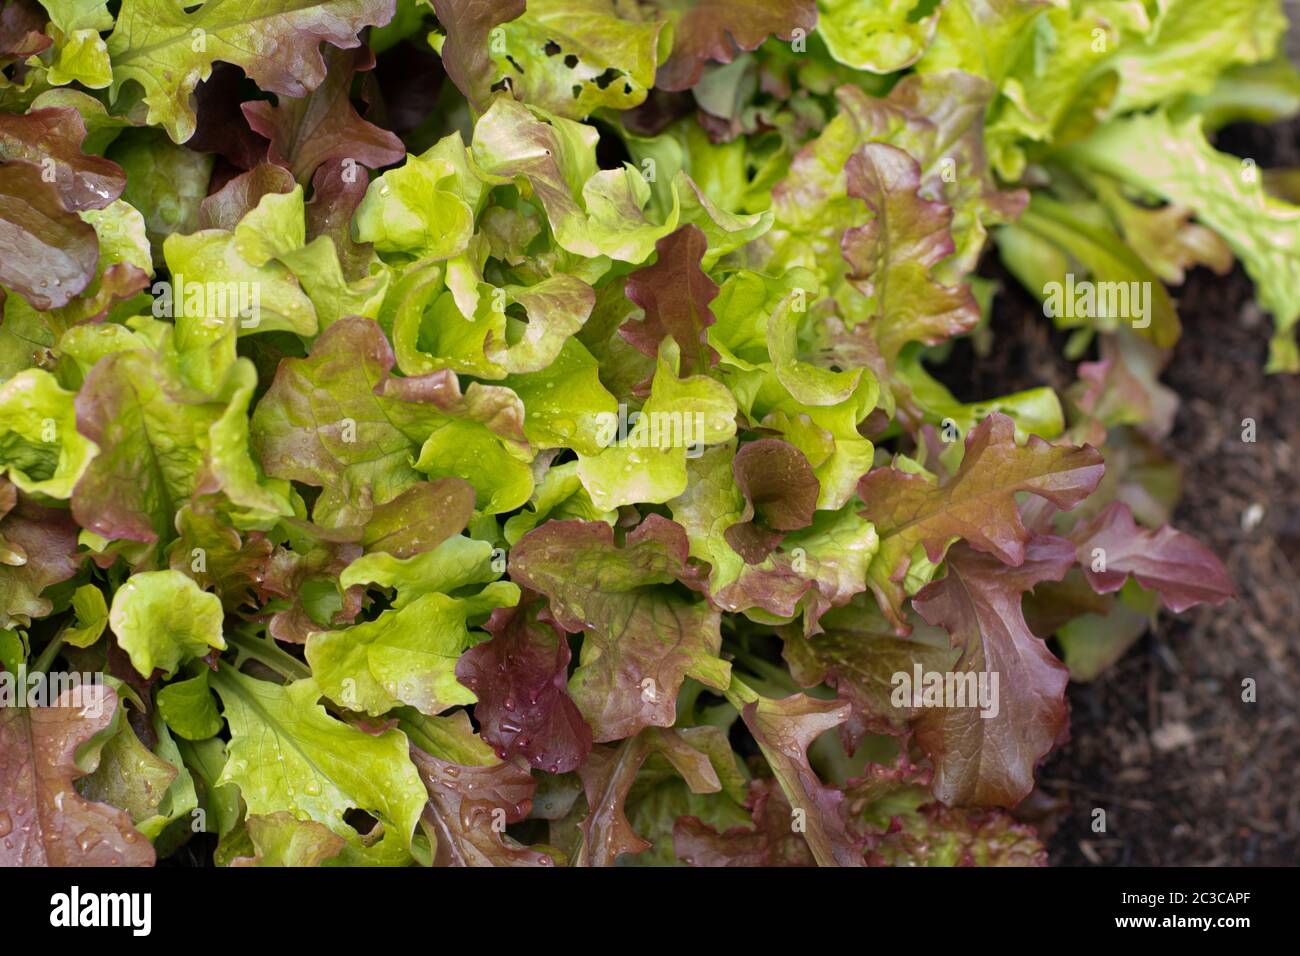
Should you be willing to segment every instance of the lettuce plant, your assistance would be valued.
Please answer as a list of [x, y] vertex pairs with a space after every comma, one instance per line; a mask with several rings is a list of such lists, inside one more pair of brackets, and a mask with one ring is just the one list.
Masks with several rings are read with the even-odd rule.
[[[1092, 679], [1140, 636], [1158, 612], [1227, 601], [1234, 589], [1213, 553], [1169, 525], [1178, 473], [1160, 451], [1177, 399], [1157, 381], [1180, 330], [1170, 284], [1194, 266], [1243, 263], [1276, 323], [1271, 368], [1296, 371], [1300, 208], [1265, 190], [1265, 171], [1214, 150], [1206, 136], [1230, 121], [1275, 119], [1300, 105], [1300, 81], [1278, 55], [1280, 0], [618, 0], [4, 1], [0, 14], [0, 690], [0, 863], [142, 865], [181, 851], [227, 865], [865, 865], [1042, 864], [1045, 848], [1013, 811], [1035, 789], [1034, 769], [1067, 733], [1066, 682]], [[991, 247], [1070, 337], [1079, 383], [961, 402], [932, 373], [957, 337], [987, 349], [995, 284], [974, 271]]]

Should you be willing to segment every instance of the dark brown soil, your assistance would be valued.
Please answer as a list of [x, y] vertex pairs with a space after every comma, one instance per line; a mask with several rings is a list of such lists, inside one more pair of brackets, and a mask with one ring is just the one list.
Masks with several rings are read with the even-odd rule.
[[[1068, 803], [1044, 834], [1056, 865], [1294, 865], [1300, 858], [1300, 577], [1300, 377], [1264, 374], [1270, 320], [1254, 306], [1252, 285], [1240, 268], [1223, 278], [1201, 269], [1176, 292], [1185, 331], [1163, 380], [1183, 399], [1166, 450], [1183, 468], [1184, 495], [1173, 522], [1222, 556], [1241, 594], [1227, 605], [1167, 616], [1112, 669], [1091, 684], [1071, 684], [1072, 738], [1039, 769], [1041, 790]], [[1035, 384], [1066, 385], [1075, 378], [1072, 364], [1060, 358], [1060, 342], [1034, 301], [1006, 277], [994, 319], [995, 348], [988, 360], [953, 355], [964, 381], [943, 376], [958, 391], [988, 396]], [[1269, 130], [1230, 129], [1219, 137], [1218, 147], [1258, 158], [1261, 166], [1297, 163], [1300, 123]], [[1092, 832], [1093, 808], [1106, 809], [1106, 833]], [[1242, 420], [1256, 421], [1257, 441], [1242, 441]], [[1244, 679], [1256, 682], [1257, 702], [1242, 702]]]
[[[1167, 617], [1114, 668], [1092, 684], [1071, 686], [1073, 740], [1052, 758], [1039, 775], [1045, 788], [1072, 801], [1050, 846], [1056, 864], [1120, 864], [1291, 865], [1300, 857], [1300, 728], [1296, 719], [1300, 667], [1300, 378], [1263, 375], [1268, 325], [1251, 303], [1251, 284], [1239, 270], [1225, 280], [1203, 272], [1191, 276], [1179, 297], [1185, 330], [1164, 380], [1183, 398], [1167, 451], [1184, 469], [1184, 494], [1174, 524], [1197, 537], [1224, 558], [1241, 594], [1236, 602]], [[1094, 835], [1090, 827], [1093, 807], [1107, 808], [1107, 833]], [[1242, 442], [1242, 419], [1257, 422], [1257, 442]], [[1257, 684], [1257, 703], [1242, 702], [1243, 679]]]

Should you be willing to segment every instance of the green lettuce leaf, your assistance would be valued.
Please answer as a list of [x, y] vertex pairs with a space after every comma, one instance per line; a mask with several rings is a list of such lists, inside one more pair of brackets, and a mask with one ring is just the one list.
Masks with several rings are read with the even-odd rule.
[[212, 649], [225, 650], [226, 644], [222, 635], [222, 604], [215, 595], [202, 591], [191, 579], [176, 571], [166, 570], [133, 574], [114, 595], [109, 615], [109, 625], [120, 647], [128, 654], [135, 669], [144, 677], [150, 677], [156, 669], [171, 675], [187, 659], [208, 654]]
[[12, 483], [25, 493], [67, 499], [96, 452], [95, 446], [77, 431], [74, 394], [61, 388], [53, 376], [41, 369], [26, 369], [0, 385], [0, 468]]
[[641, 19], [613, 0], [531, 0], [522, 15], [505, 21], [486, 45], [493, 67], [492, 82], [505, 82], [515, 97], [529, 104], [572, 119], [582, 119], [601, 108], [624, 110], [640, 105], [655, 82], [655, 72], [660, 59], [662, 21]]
[[835, 60], [853, 68], [878, 73], [891, 73], [911, 65], [921, 57], [936, 29], [942, 4], [935, 2], [916, 3], [912, 0], [892, 0], [879, 4], [863, 4], [850, 0], [818, 0], [818, 34]]
[[621, 169], [597, 169], [595, 150], [597, 136], [596, 129], [499, 96], [475, 126], [472, 151], [475, 162], [488, 175], [526, 184], [544, 209], [556, 241], [565, 250], [586, 257], [607, 257], [636, 264], [647, 260], [656, 242], [676, 228], [680, 211], [677, 199], [662, 223], [655, 223], [644, 214], [652, 192], [642, 173], [629, 165]]
[[282, 362], [273, 385], [257, 406], [252, 419], [252, 442], [267, 474], [323, 488], [312, 514], [325, 527], [364, 524], [375, 510], [427, 476], [466, 478], [479, 492], [480, 506], [503, 512], [524, 503], [532, 489], [529, 446], [521, 431], [523, 412], [516, 396], [508, 389], [474, 383], [462, 394], [454, 374], [446, 370], [417, 378], [392, 378], [395, 355], [378, 325], [368, 319], [352, 318], [336, 322], [317, 339], [308, 358]]
[[[331, 717], [318, 702], [320, 690], [310, 678], [282, 686], [253, 679], [224, 664], [211, 680], [223, 704], [223, 714], [230, 727], [229, 757], [216, 784], [236, 783], [251, 815], [267, 815], [286, 810], [299, 819], [315, 821], [357, 846], [362, 838], [343, 818], [354, 807], [376, 816], [382, 832], [367, 834], [367, 849], [381, 859], [400, 859], [408, 846], [427, 798], [417, 770], [410, 760], [406, 735], [392, 729], [373, 735]], [[269, 748], [285, 759], [263, 760]]]
[[1195, 116], [1177, 122], [1162, 113], [1128, 117], [1110, 122], [1068, 152], [1071, 161], [1099, 171], [1144, 192], [1193, 211], [1200, 222], [1217, 232], [1242, 262], [1257, 287], [1260, 304], [1274, 315], [1277, 330], [1270, 344], [1270, 371], [1300, 371], [1300, 353], [1297, 349], [1294, 328], [1300, 317], [1300, 296], [1289, 276], [1294, 275], [1296, 250], [1300, 247], [1300, 208], [1268, 194], [1255, 171], [1236, 158], [1216, 151], [1207, 143]]
[[194, 134], [197, 120], [189, 99], [198, 83], [208, 78], [215, 60], [236, 64], [263, 89], [288, 97], [300, 97], [322, 84], [327, 67], [318, 47], [322, 41], [344, 48], [356, 47], [360, 30], [385, 23], [393, 16], [394, 4], [380, 0], [312, 0], [287, 8], [274, 0], [249, 0], [237, 7], [209, 2], [192, 11], [158, 0], [124, 0], [107, 45], [113, 73], [111, 95], [116, 99], [129, 81], [142, 87], [150, 124], [162, 125], [175, 143], [183, 143]]

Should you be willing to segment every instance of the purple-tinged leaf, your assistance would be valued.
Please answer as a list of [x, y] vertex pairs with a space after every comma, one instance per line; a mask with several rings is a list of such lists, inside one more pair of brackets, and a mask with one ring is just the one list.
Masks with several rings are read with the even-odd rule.
[[505, 825], [523, 821], [530, 811], [536, 784], [530, 773], [508, 762], [487, 766], [462, 766], [440, 759], [412, 746], [410, 755], [430, 796], [420, 823], [433, 844], [433, 864], [442, 867], [515, 866], [554, 866], [554, 861], [544, 853], [521, 846], [503, 832]]
[[636, 854], [650, 848], [651, 844], [638, 837], [626, 815], [625, 803], [642, 765], [652, 753], [660, 753], [674, 767], [694, 793], [715, 793], [721, 790], [721, 782], [707, 755], [693, 746], [684, 732], [669, 729], [647, 728], [616, 747], [596, 746], [587, 761], [578, 771], [586, 794], [589, 811], [579, 827], [583, 840], [575, 862], [581, 866], [612, 866], [622, 853]]
[[805, 36], [812, 32], [817, 22], [817, 10], [814, 0], [770, 0], [761, 4], [744, 0], [655, 0], [655, 4], [660, 7], [675, 21], [672, 54], [659, 68], [655, 86], [670, 91], [691, 89], [699, 82], [707, 62], [731, 63], [740, 53], [757, 49], [770, 35], [791, 41], [798, 31]]
[[687, 565], [688, 543], [681, 526], [652, 513], [617, 548], [612, 527], [601, 521], [550, 521], [529, 532], [515, 545], [510, 557], [510, 573], [515, 582], [548, 596], [555, 622], [567, 632], [585, 634], [579, 665], [570, 682], [570, 692], [600, 743], [630, 737], [646, 726], [670, 727], [676, 720], [676, 698], [686, 675], [719, 689], [728, 686], [730, 667], [718, 657], [721, 643], [719, 612], [704, 601], [689, 601], [673, 585], [678, 582], [697, 583]]
[[0, 60], [23, 60], [41, 53], [51, 45], [52, 39], [43, 32], [48, 19], [46, 13], [35, 0], [12, 0], [0, 12]]
[[321, 165], [330, 161], [343, 162], [348, 161], [372, 168], [380, 168], [400, 161], [405, 155], [405, 148], [397, 136], [362, 118], [348, 97], [355, 72], [373, 69], [375, 56], [366, 46], [344, 51], [330, 46], [326, 52], [327, 69], [323, 83], [305, 97], [295, 99], [284, 96], [275, 107], [263, 99], [246, 103], [241, 107], [252, 129], [269, 140], [268, 161], [287, 167], [300, 183], [306, 184]]
[[1070, 537], [1077, 547], [1078, 560], [1093, 589], [1102, 594], [1118, 591], [1131, 574], [1143, 588], [1157, 591], [1163, 604], [1176, 614], [1198, 604], [1220, 605], [1237, 594], [1225, 568], [1216, 555], [1193, 538], [1166, 525], [1155, 531], [1136, 526], [1130, 506], [1118, 500], [1110, 505], [1090, 523], [1074, 531]]
[[751, 565], [763, 561], [782, 540], [784, 532], [802, 529], [812, 523], [820, 487], [806, 456], [791, 444], [778, 439], [761, 439], [742, 446], [731, 463], [737, 487], [745, 498], [746, 505], [740, 521], [728, 527], [724, 535], [729, 545]]
[[120, 196], [126, 184], [126, 173], [116, 163], [98, 156], [86, 156], [80, 148], [86, 135], [86, 126], [80, 113], [72, 107], [49, 107], [24, 114], [0, 112], [0, 159], [6, 163], [18, 161], [29, 163], [41, 170], [43, 179], [53, 183], [66, 209], [73, 212], [106, 207]]
[[975, 327], [980, 311], [969, 286], [944, 286], [930, 274], [932, 269], [956, 250], [951, 234], [953, 211], [948, 205], [921, 197], [921, 167], [907, 152], [886, 143], [868, 143], [850, 157], [846, 166], [847, 194], [863, 200], [875, 216], [867, 225], [845, 230], [840, 248], [852, 269], [848, 279], [871, 301], [870, 315], [875, 324], [875, 338], [886, 361], [891, 363], [905, 344], [914, 340], [933, 345]]
[[811, 867], [816, 863], [804, 838], [791, 827], [792, 814], [790, 805], [774, 779], [752, 781], [746, 801], [755, 824], [753, 828], [737, 827], [721, 833], [694, 817], [681, 817], [675, 823], [673, 833], [674, 850], [678, 858], [687, 865], [706, 867], [730, 867], [777, 866]]
[[266, 578], [273, 545], [263, 532], [253, 531], [242, 534], [224, 521], [206, 498], [196, 498], [194, 503], [184, 505], [177, 514], [175, 522], [179, 536], [172, 544], [168, 553], [168, 566], [192, 578], [203, 589], [215, 590], [228, 612], [248, 603], [255, 603]]
[[290, 193], [294, 186], [293, 176], [283, 167], [269, 163], [261, 163], [227, 181], [221, 188], [204, 198], [199, 205], [198, 224], [200, 229], [219, 229], [233, 231], [244, 217], [255, 208], [265, 195]]
[[912, 674], [917, 663], [926, 671], [947, 672], [958, 657], [946, 633], [921, 621], [908, 621], [912, 634], [900, 638], [891, 624], [875, 606], [867, 607], [861, 599], [844, 608], [831, 611], [822, 621], [823, 632], [806, 637], [801, 629], [788, 626], [779, 631], [784, 639], [784, 656], [794, 680], [808, 689], [824, 683], [836, 690], [840, 698], [852, 704], [854, 723], [871, 733], [904, 735], [920, 710], [909, 703], [897, 707], [893, 699], [895, 673]]
[[86, 799], [78, 793], [74, 782], [88, 772], [77, 765], [76, 750], [111, 725], [119, 700], [115, 690], [104, 684], [88, 684], [65, 692], [49, 707], [0, 707], [0, 820], [5, 834], [0, 841], [0, 866], [151, 866], [155, 861], [154, 847], [133, 826], [127, 811]]
[[99, 244], [94, 228], [65, 207], [58, 186], [43, 180], [41, 167], [25, 162], [0, 162], [0, 246], [5, 252], [0, 258], [0, 284], [22, 295], [37, 309], [45, 310], [64, 306], [87, 287], [94, 278], [99, 255]]
[[[288, 602], [289, 608], [274, 611], [267, 628], [274, 638], [290, 643], [305, 644], [310, 633], [330, 627], [343, 627], [352, 622], [361, 610], [365, 588], [360, 584], [344, 589], [339, 587], [339, 576], [352, 561], [361, 556], [361, 547], [355, 544], [320, 541], [304, 552], [281, 547], [269, 558], [263, 588], [265, 594]], [[330, 592], [331, 588], [339, 596], [340, 604], [327, 622], [315, 622], [308, 610], [307, 603], [310, 595]]]
[[9, 480], [0, 478], [0, 628], [29, 627], [33, 620], [48, 616], [53, 609], [52, 602], [41, 595], [47, 587], [70, 579], [76, 572], [81, 560], [77, 556], [77, 527], [65, 510], [45, 507], [21, 495]]
[[927, 476], [883, 468], [871, 472], [859, 482], [859, 495], [866, 504], [864, 515], [875, 524], [881, 544], [869, 571], [870, 585], [901, 635], [908, 632], [900, 610], [905, 595], [902, 586], [915, 546], [922, 545], [931, 561], [938, 562], [951, 538], [962, 537], [978, 550], [992, 554], [1005, 564], [1019, 565], [1031, 535], [1024, 527], [1016, 505], [1016, 494], [1027, 492], [1046, 499], [1065, 511], [1075, 506], [1095, 489], [1105, 470], [1100, 454], [1090, 446], [1053, 445], [1032, 434], [1023, 448], [1015, 443], [1015, 424], [1006, 416], [994, 412], [968, 434], [962, 464], [955, 475], [940, 483]]
[[849, 706], [843, 702], [819, 700], [800, 694], [778, 700], [762, 698], [745, 706], [741, 716], [757, 742], [792, 808], [790, 826], [803, 834], [818, 866], [864, 866], [861, 843], [848, 829], [842, 792], [823, 783], [809, 763], [808, 749], [821, 734], [840, 725], [849, 716]]
[[240, 106], [258, 88], [237, 66], [220, 62], [213, 65], [211, 75], [197, 86], [194, 95], [197, 119], [196, 130], [185, 145], [196, 152], [219, 154], [238, 171], [249, 170], [266, 161], [267, 141], [253, 131]]
[[670, 336], [681, 349], [680, 375], [684, 377], [704, 371], [718, 362], [718, 354], [707, 342], [707, 329], [716, 321], [709, 304], [718, 296], [719, 288], [700, 266], [708, 245], [704, 232], [695, 225], [687, 225], [656, 241], [657, 258], [654, 264], [643, 267], [630, 275], [625, 286], [627, 297], [646, 312], [643, 320], [626, 322], [619, 330], [624, 339], [649, 357], [657, 356], [660, 341]]
[[368, 185], [368, 177], [350, 174], [343, 160], [325, 162], [317, 169], [312, 181], [312, 198], [306, 205], [306, 237], [309, 242], [321, 235], [327, 235], [335, 246], [345, 278], [352, 282], [364, 278], [373, 255], [373, 244], [359, 243], [352, 238], [351, 227], [354, 214], [365, 195]]
[[1023, 549], [1023, 561], [1015, 568], [961, 543], [948, 552], [946, 577], [927, 586], [912, 601], [916, 610], [928, 623], [945, 628], [962, 654], [950, 671], [937, 677], [965, 697], [934, 701], [913, 685], [913, 695], [922, 694], [925, 704], [913, 723], [917, 742], [935, 764], [934, 797], [947, 806], [1014, 806], [1034, 789], [1033, 772], [1066, 728], [1067, 713], [1065, 698], [1068, 670], [1027, 627], [1021, 608], [1022, 595], [1041, 581], [1061, 581], [1074, 562], [1074, 546], [1061, 538], [1035, 537]]
[[[425, 439], [452, 422], [464, 427], [457, 440], [489, 433], [487, 440], [524, 448], [522, 404], [510, 389], [473, 383], [462, 394], [456, 374], [445, 368], [420, 377], [394, 378], [395, 355], [382, 329], [371, 318], [351, 317], [336, 321], [316, 340], [307, 358], [286, 358], [280, 363], [275, 379], [252, 416], [252, 444], [269, 476], [303, 482], [323, 489], [314, 506], [313, 519], [324, 527], [338, 528], [367, 523], [375, 509], [423, 479], [415, 460], [430, 453]], [[443, 454], [429, 467], [448, 465]]]
[[517, 607], [495, 609], [485, 628], [494, 638], [464, 652], [455, 667], [458, 680], [478, 696], [473, 711], [483, 737], [504, 760], [520, 755], [537, 768], [552, 773], [568, 773], [583, 764], [592, 748], [592, 732], [568, 693], [567, 684], [570, 651], [566, 635], [543, 615], [544, 602], [524, 596]]
[[447, 35], [442, 48], [442, 59], [447, 75], [476, 109], [484, 109], [491, 94], [491, 86], [495, 71], [489, 52], [490, 35], [496, 27], [519, 17], [525, 12], [526, 0], [430, 0], [439, 21]]
[[1032, 827], [1016, 822], [1012, 816], [1000, 810], [952, 809], [936, 804], [932, 804], [899, 819], [899, 828], [878, 840], [868, 854], [868, 863], [873, 866], [944, 866], [981, 867], [1014, 866], [1047, 866], [1047, 852]]

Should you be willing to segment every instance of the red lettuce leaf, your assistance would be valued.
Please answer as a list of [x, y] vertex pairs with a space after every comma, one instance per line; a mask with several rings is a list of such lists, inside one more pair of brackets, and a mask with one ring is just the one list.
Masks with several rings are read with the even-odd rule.
[[116, 692], [105, 684], [88, 684], [66, 691], [50, 707], [0, 707], [0, 866], [150, 866], [156, 861], [153, 845], [133, 827], [127, 811], [83, 798], [73, 783], [88, 772], [77, 766], [76, 750], [111, 725], [119, 702]]
[[0, 284], [21, 294], [35, 307], [43, 310], [62, 307], [87, 287], [94, 278], [99, 255], [99, 243], [94, 228], [65, 207], [58, 186], [43, 180], [40, 167], [26, 162], [0, 163], [0, 246], [5, 252], [0, 258]]
[[933, 345], [973, 328], [979, 320], [979, 309], [969, 286], [944, 286], [929, 272], [956, 249], [950, 232], [954, 211], [946, 204], [921, 197], [921, 171], [918, 162], [900, 148], [884, 143], [868, 143], [850, 157], [846, 166], [848, 195], [864, 200], [875, 216], [867, 225], [846, 229], [841, 242], [842, 254], [853, 270], [847, 278], [872, 302], [876, 342], [885, 361], [891, 364], [905, 343], [915, 340]]
[[368, 177], [351, 174], [342, 160], [325, 161], [317, 170], [312, 181], [312, 198], [306, 205], [306, 237], [309, 242], [321, 235], [327, 235], [335, 246], [345, 278], [354, 281], [366, 277], [373, 254], [373, 244], [356, 242], [352, 237], [351, 226], [354, 213], [364, 197], [368, 186]]
[[672, 55], [657, 71], [656, 86], [669, 91], [692, 89], [700, 80], [707, 62], [729, 63], [742, 52], [755, 50], [772, 34], [789, 41], [799, 29], [806, 35], [812, 32], [817, 22], [817, 10], [814, 0], [769, 0], [760, 4], [746, 0], [656, 0], [657, 4], [671, 14], [680, 11], [674, 29]]
[[729, 545], [751, 565], [764, 560], [783, 538], [782, 532], [798, 530], [812, 524], [820, 486], [808, 460], [796, 447], [778, 439], [762, 439], [743, 445], [733, 459], [732, 468], [736, 484], [747, 502], [740, 521], [727, 528], [724, 535]]
[[672, 585], [678, 582], [697, 584], [694, 571], [687, 566], [688, 542], [681, 526], [652, 514], [617, 548], [611, 526], [599, 521], [551, 521], [529, 532], [515, 546], [510, 557], [511, 576], [517, 583], [548, 596], [555, 622], [569, 633], [585, 633], [579, 665], [570, 682], [570, 691], [599, 742], [628, 738], [647, 726], [670, 727], [676, 720], [675, 699], [687, 674], [719, 689], [728, 685], [729, 667], [717, 657], [721, 643], [719, 611], [704, 602], [687, 600]]
[[22, 161], [48, 171], [47, 177], [54, 183], [66, 209], [74, 212], [105, 207], [121, 196], [126, 184], [126, 173], [115, 163], [102, 157], [85, 155], [80, 148], [87, 132], [79, 111], [70, 107], [50, 107], [23, 114], [0, 112], [0, 159], [7, 163]]
[[51, 613], [53, 605], [41, 594], [47, 587], [71, 579], [81, 562], [77, 554], [77, 527], [66, 510], [45, 507], [21, 495], [13, 484], [0, 477], [0, 628], [29, 627], [33, 621]]
[[650, 848], [651, 844], [638, 837], [626, 815], [625, 804], [642, 764], [653, 753], [660, 753], [678, 771], [694, 793], [714, 793], [721, 790], [721, 782], [708, 756], [690, 744], [691, 729], [680, 731], [650, 728], [626, 740], [619, 747], [596, 746], [587, 761], [578, 771], [587, 797], [588, 813], [579, 827], [583, 840], [575, 862], [582, 866], [611, 866], [624, 853], [636, 854]]
[[5, 4], [4, 9], [0, 11], [0, 58], [5, 60], [24, 59], [41, 53], [51, 45], [52, 39], [43, 32], [48, 18], [45, 12], [35, 0], [14, 0]]
[[326, 52], [327, 69], [323, 83], [306, 96], [298, 99], [283, 97], [275, 107], [263, 99], [246, 103], [241, 107], [252, 129], [269, 140], [268, 161], [287, 167], [299, 182], [307, 183], [320, 165], [327, 162], [350, 160], [373, 169], [399, 162], [405, 155], [405, 148], [397, 136], [362, 118], [349, 98], [354, 74], [374, 68], [374, 55], [367, 47], [344, 51], [330, 46]]
[[257, 90], [256, 84], [246, 77], [240, 68], [232, 64], [218, 62], [214, 64], [209, 78], [198, 85], [194, 93], [197, 121], [196, 131], [185, 144], [190, 150], [218, 154], [238, 170], [248, 170], [266, 161], [267, 144], [264, 138], [253, 131], [241, 109], [241, 102]]
[[553, 773], [568, 773], [583, 764], [592, 748], [592, 732], [566, 690], [570, 652], [566, 635], [543, 615], [544, 602], [524, 596], [517, 607], [496, 609], [485, 626], [493, 639], [471, 648], [462, 655], [456, 666], [457, 679], [479, 697], [473, 709], [483, 739], [493, 746], [502, 759], [511, 759], [519, 754], [535, 767]]
[[737, 827], [718, 834], [714, 828], [694, 817], [679, 817], [673, 829], [674, 851], [679, 859], [688, 865], [705, 867], [814, 866], [815, 861], [804, 838], [791, 828], [791, 806], [775, 780], [752, 781], [746, 801], [755, 824], [753, 828]]
[[489, 52], [489, 41], [492, 30], [501, 24], [516, 19], [525, 12], [526, 0], [430, 0], [439, 21], [447, 35], [442, 48], [443, 65], [448, 76], [476, 109], [484, 109], [491, 94], [490, 88], [494, 71]]
[[626, 322], [619, 331], [623, 338], [643, 353], [653, 358], [658, 354], [659, 342], [670, 336], [682, 350], [680, 374], [684, 377], [701, 372], [717, 363], [719, 354], [707, 343], [707, 329], [716, 321], [709, 304], [718, 296], [719, 288], [702, 268], [701, 263], [707, 249], [707, 237], [696, 225], [687, 225], [656, 241], [657, 260], [651, 265], [645, 266], [630, 275], [624, 288], [628, 298], [646, 312], [643, 320]]
[[1015, 443], [1015, 426], [1009, 417], [994, 412], [968, 433], [963, 461], [956, 473], [943, 482], [897, 469], [877, 469], [860, 479], [859, 495], [866, 505], [863, 515], [874, 523], [882, 542], [869, 572], [872, 588], [901, 635], [909, 631], [900, 611], [905, 595], [902, 586], [914, 546], [922, 545], [931, 561], [939, 561], [950, 538], [962, 537], [973, 547], [1013, 566], [1021, 562], [1031, 534], [1023, 525], [1015, 496], [1024, 491], [1041, 497], [1067, 511], [1094, 491], [1105, 469], [1100, 454], [1091, 446], [1053, 445], [1032, 434], [1023, 447]]
[[1013, 567], [961, 543], [948, 552], [946, 577], [927, 586], [913, 600], [913, 607], [929, 623], [947, 630], [962, 654], [949, 673], [959, 676], [986, 674], [994, 705], [986, 713], [975, 700], [963, 706], [923, 706], [914, 722], [916, 740], [935, 765], [934, 796], [948, 806], [1013, 806], [1032, 791], [1034, 769], [1065, 730], [1067, 718], [1065, 692], [1069, 671], [1027, 627], [1021, 608], [1022, 595], [1041, 581], [1060, 581], [1075, 562], [1074, 548], [1067, 540], [1050, 537], [1035, 537], [1024, 547], [1022, 563]]
[[292, 192], [294, 181], [291, 175], [281, 166], [263, 162], [230, 179], [220, 188], [203, 199], [199, 205], [198, 224], [200, 229], [220, 229], [233, 231], [246, 214], [254, 209], [265, 195]]
[[1015, 821], [1008, 813], [998, 810], [954, 809], [932, 804], [898, 820], [898, 828], [877, 841], [868, 854], [869, 865], [877, 866], [1047, 866], [1047, 852], [1032, 827]]
[[554, 861], [545, 854], [519, 845], [504, 833], [505, 825], [521, 822], [530, 812], [536, 783], [529, 772], [507, 762], [488, 766], [463, 766], [440, 759], [412, 746], [411, 755], [430, 796], [420, 822], [434, 845], [433, 865], [446, 867], [495, 866], [554, 866]]
[[1166, 525], [1154, 531], [1138, 527], [1128, 504], [1116, 500], [1086, 525], [1076, 529], [1070, 536], [1077, 547], [1077, 558], [1090, 584], [1098, 593], [1105, 594], [1119, 590], [1131, 574], [1145, 589], [1157, 591], [1163, 604], [1176, 614], [1198, 604], [1218, 605], [1235, 596], [1235, 589], [1221, 561], [1207, 548], [1193, 538]]
[[807, 751], [817, 737], [843, 723], [849, 713], [848, 705], [839, 701], [816, 700], [800, 693], [780, 700], [762, 698], [745, 706], [741, 716], [757, 742], [792, 808], [789, 825], [796, 832], [802, 833], [818, 866], [863, 866], [862, 843], [848, 828], [843, 794], [840, 790], [822, 783], [809, 763]]

